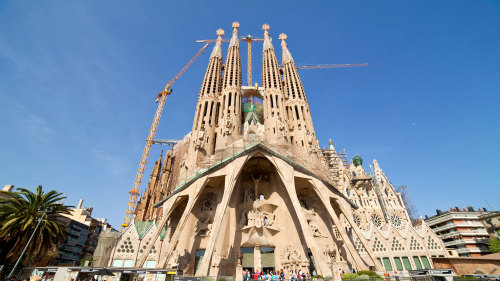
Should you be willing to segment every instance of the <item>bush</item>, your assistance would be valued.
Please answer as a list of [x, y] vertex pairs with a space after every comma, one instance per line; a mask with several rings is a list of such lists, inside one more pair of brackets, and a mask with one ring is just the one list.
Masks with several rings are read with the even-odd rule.
[[357, 273], [345, 273], [340, 276], [342, 276], [342, 280], [357, 279], [358, 277]]
[[370, 277], [380, 278], [382, 277], [377, 274], [377, 273], [373, 271], [365, 270], [366, 271], [361, 271], [357, 272], [358, 276], [364, 275], [368, 275]]
[[368, 280], [371, 278], [369, 275], [363, 274], [362, 275], [358, 275], [357, 278], [357, 279], [361, 279]]

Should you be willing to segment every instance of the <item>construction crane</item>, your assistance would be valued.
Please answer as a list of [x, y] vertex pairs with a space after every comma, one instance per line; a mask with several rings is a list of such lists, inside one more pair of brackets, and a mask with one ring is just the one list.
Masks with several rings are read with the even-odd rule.
[[247, 37], [243, 37], [239, 40], [247, 42], [248, 50], [248, 54], [247, 63], [248, 61], [247, 68], [247, 78], [248, 86], [251, 86], [252, 84], [252, 66], [251, 43], [254, 41], [262, 41], [265, 39], [258, 38], [254, 38], [250, 35], [245, 36]]
[[158, 140], [153, 140], [153, 144], [168, 145], [174, 146], [175, 145], [181, 141], [181, 140], [162, 139], [156, 139]]
[[312, 69], [331, 68], [341, 68], [358, 67], [369, 66], [369, 64], [368, 63], [364, 63], [362, 64], [332, 64], [316, 65], [298, 66], [295, 68], [300, 69]]
[[153, 120], [141, 159], [132, 189], [129, 192], [130, 196], [121, 228], [122, 231], [129, 226], [133, 218], [135, 209], [138, 199], [143, 176], [148, 161], [149, 155], [154, 139], [166, 100], [167, 96], [172, 93], [171, 87], [198, 57], [204, 52], [206, 48], [211, 42], [205, 42], [203, 46], [195, 55], [180, 71], [173, 79], [168, 82], [162, 92], [160, 92], [156, 98], [155, 102], [158, 102], [158, 106]]
[[[247, 78], [248, 86], [252, 86], [252, 45], [251, 43], [255, 41], [265, 41], [261, 38], [255, 38], [250, 35], [248, 35], [240, 38], [240, 42], [241, 41], [247, 42], [248, 49], [247, 68]], [[343, 68], [358, 67], [369, 66], [368, 62], [361, 64], [330, 64], [314, 65], [300, 66], [296, 66], [297, 69], [311, 69], [334, 68]], [[196, 40], [197, 43], [211, 43], [216, 41], [218, 39], [206, 39], [202, 40]], [[231, 42], [228, 39], [224, 39], [223, 42]]]

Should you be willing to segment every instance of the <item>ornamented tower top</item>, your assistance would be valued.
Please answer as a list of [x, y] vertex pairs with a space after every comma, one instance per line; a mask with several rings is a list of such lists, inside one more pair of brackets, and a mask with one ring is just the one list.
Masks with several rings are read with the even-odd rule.
[[311, 116], [304, 89], [297, 71], [294, 61], [286, 43], [287, 35], [283, 33], [279, 37], [282, 41], [282, 61], [284, 92], [286, 103], [286, 111], [288, 119], [291, 125], [289, 128], [291, 139], [293, 136], [292, 145], [298, 147], [307, 148], [308, 153], [312, 153], [317, 151], [318, 143], [317, 139], [316, 139]]

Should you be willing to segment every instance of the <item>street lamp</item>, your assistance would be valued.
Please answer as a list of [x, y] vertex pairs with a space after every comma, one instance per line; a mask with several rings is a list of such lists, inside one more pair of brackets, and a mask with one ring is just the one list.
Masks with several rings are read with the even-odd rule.
[[[31, 236], [27, 243], [22, 252], [18, 258], [13, 268], [7, 277], [6, 280], [9, 280], [12, 276], [13, 275], [15, 270], [20, 262], [33, 238], [41, 223], [45, 214], [46, 214], [48, 208], [45, 208], [40, 218], [36, 227], [31, 235]], [[37, 210], [40, 211], [43, 209], [41, 208]]]

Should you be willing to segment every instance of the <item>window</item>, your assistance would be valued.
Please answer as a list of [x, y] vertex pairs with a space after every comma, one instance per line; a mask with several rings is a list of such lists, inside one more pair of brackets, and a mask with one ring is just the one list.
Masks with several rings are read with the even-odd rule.
[[426, 256], [422, 256], [419, 258], [421, 258], [423, 265], [425, 269], [431, 269], [431, 268], [428, 258]]
[[383, 258], [383, 262], [385, 270], [390, 272], [391, 270], [392, 272], [392, 266], [389, 258]]
[[400, 258], [398, 257], [394, 257], [394, 262], [396, 266], [396, 269], [399, 271], [403, 271], [403, 266]]
[[156, 264], [156, 261], [154, 260], [148, 260], [145, 265], [146, 268], [155, 268]]
[[129, 259], [125, 260], [124, 259], [124, 263], [123, 267], [131, 267], [135, 266], [133, 264], [133, 260]]
[[113, 267], [123, 267], [123, 260], [119, 259], [117, 259], [113, 260], [112, 268]]
[[419, 270], [423, 269], [422, 265], [418, 256], [414, 256], [413, 259], [417, 270]]
[[202, 260], [205, 253], [205, 249], [200, 249], [196, 251], [195, 262], [195, 272], [196, 272]]
[[411, 264], [408, 257], [402, 257], [403, 262], [405, 270], [412, 270]]

